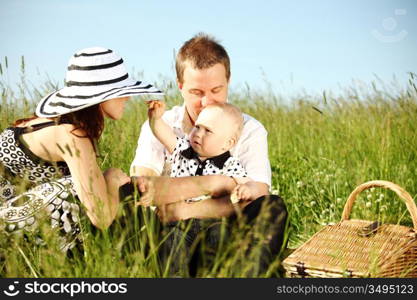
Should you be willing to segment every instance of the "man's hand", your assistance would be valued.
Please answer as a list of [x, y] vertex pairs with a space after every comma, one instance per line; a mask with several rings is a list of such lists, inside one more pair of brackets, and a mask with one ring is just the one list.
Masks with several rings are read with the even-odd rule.
[[165, 104], [163, 101], [155, 100], [151, 100], [153, 101], [148, 101], [146, 102], [148, 106], [148, 118], [151, 120], [157, 120], [161, 118], [165, 111]]
[[186, 212], [187, 208], [190, 204], [187, 203], [183, 201], [179, 201], [181, 202], [172, 203], [165, 205], [158, 206], [156, 210], [155, 211], [161, 222], [166, 223], [170, 222], [183, 220], [186, 219]]

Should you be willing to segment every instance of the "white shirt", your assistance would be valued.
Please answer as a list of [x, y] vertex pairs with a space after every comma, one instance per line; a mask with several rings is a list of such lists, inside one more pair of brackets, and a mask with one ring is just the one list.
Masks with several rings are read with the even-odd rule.
[[[270, 163], [268, 157], [267, 132], [261, 123], [247, 114], [243, 114], [244, 120], [244, 126], [240, 137], [237, 143], [230, 151], [231, 155], [240, 161], [247, 173], [249, 178], [257, 182], [266, 183], [270, 188], [271, 184], [271, 172]], [[140, 167], [144, 167], [153, 170], [158, 174], [167, 174], [166, 160], [168, 153], [163, 145], [154, 136], [150, 128], [148, 119], [142, 126], [135, 157], [131, 165], [131, 173], [134, 173], [135, 168]], [[164, 121], [173, 129], [176, 135], [183, 138], [188, 135], [182, 131], [182, 124], [185, 113], [185, 105], [173, 107], [171, 110], [165, 112], [163, 116]]]

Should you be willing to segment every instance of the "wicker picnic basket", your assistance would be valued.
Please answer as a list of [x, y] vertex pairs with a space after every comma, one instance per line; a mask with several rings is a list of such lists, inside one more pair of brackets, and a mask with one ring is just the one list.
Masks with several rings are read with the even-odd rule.
[[[328, 225], [314, 235], [305, 243], [288, 256], [283, 262], [287, 277], [324, 277], [328, 278], [335, 277], [417, 277], [417, 207], [409, 193], [397, 185], [391, 182], [378, 180], [367, 182], [358, 186], [350, 195], [345, 205], [340, 223], [333, 225]], [[371, 187], [382, 187], [390, 189], [405, 201], [407, 208], [411, 215], [414, 228], [399, 225], [387, 224], [380, 224], [376, 222], [361, 220], [349, 220], [352, 207], [356, 198], [359, 193]]]

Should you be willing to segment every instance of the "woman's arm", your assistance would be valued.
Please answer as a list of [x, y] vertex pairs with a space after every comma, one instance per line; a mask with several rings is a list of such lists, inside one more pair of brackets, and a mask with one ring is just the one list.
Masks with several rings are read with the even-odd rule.
[[119, 169], [109, 169], [103, 174], [98, 165], [96, 159], [96, 155], [92, 145], [89, 139], [76, 136], [70, 132], [66, 131], [61, 133], [58, 143], [61, 152], [62, 158], [67, 164], [70, 170], [78, 197], [84, 206], [87, 214], [93, 225], [101, 229], [107, 228], [113, 221], [117, 213], [119, 202], [119, 196], [118, 191], [120, 186], [126, 183], [130, 182], [130, 178]]

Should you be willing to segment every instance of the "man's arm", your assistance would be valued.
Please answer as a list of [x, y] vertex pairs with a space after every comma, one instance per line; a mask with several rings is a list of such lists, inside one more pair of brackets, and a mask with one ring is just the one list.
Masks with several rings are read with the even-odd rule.
[[208, 195], [215, 198], [230, 194], [233, 189], [236, 185], [235, 181], [229, 177], [221, 175], [209, 175], [207, 176], [201, 176], [179, 177], [175, 178], [162, 176], [155, 176], [132, 178], [132, 180], [138, 187], [142, 194], [141, 198], [141, 202], [146, 203], [151, 203], [158, 206], [176, 202], [183, 202], [187, 199], [203, 195]]
[[[233, 206], [230, 200], [230, 194], [236, 185], [235, 181], [231, 177], [220, 175], [210, 175], [208, 176], [182, 177], [177, 178], [165, 177], [149, 177], [133, 179], [133, 182], [138, 184], [138, 180], [145, 180], [145, 188], [138, 187], [145, 194], [141, 197], [141, 201], [151, 203], [158, 206], [159, 214], [162, 221], [175, 221], [184, 219], [195, 218], [201, 219], [208, 218], [219, 218], [233, 214], [236, 210], [236, 206]], [[248, 201], [242, 201], [237, 204], [242, 209], [252, 201], [261, 196], [268, 194], [268, 186], [263, 183], [259, 183], [251, 181], [246, 184], [252, 184], [261, 192], [253, 195], [253, 198]], [[193, 203], [186, 203], [184, 200], [204, 194], [213, 196], [211, 198]]]
[[193, 218], [202, 219], [227, 217], [235, 213], [237, 208], [242, 209], [254, 200], [264, 195], [269, 194], [267, 184], [251, 181], [246, 184], [254, 184], [259, 193], [254, 195], [253, 199], [246, 201], [241, 201], [233, 205], [230, 199], [230, 195], [226, 195], [216, 198], [212, 198], [197, 202], [190, 203], [180, 202], [172, 203], [162, 207], [159, 207], [159, 216], [162, 221], [167, 222], [183, 220]]
[[182, 202], [178, 202], [158, 207], [158, 215], [162, 222], [169, 222], [183, 220], [193, 218], [201, 219], [214, 218], [228, 217], [247, 206], [252, 201], [241, 201], [233, 205], [228, 195], [216, 198], [210, 198], [202, 201], [190, 203]]
[[235, 154], [245, 169], [251, 182], [249, 183], [252, 185], [251, 190], [254, 191], [254, 197], [255, 199], [261, 196], [269, 194], [269, 190], [271, 183], [271, 169], [268, 154], [268, 143], [267, 138], [268, 134], [266, 130], [260, 122], [248, 116], [249, 119], [243, 130], [242, 134], [240, 138], [241, 140]]
[[262, 196], [268, 195], [269, 193], [269, 187], [266, 183], [260, 182], [250, 181], [245, 184], [251, 185], [253, 187], [252, 191], [254, 191], [252, 197], [251, 201], [252, 201]]
[[[227, 217], [231, 215], [236, 211], [236, 207], [232, 205], [231, 201], [229, 196], [223, 196], [215, 199], [211, 198], [202, 201], [190, 203], [187, 203], [183, 201], [161, 206], [158, 207], [157, 213], [159, 217], [162, 222], [169, 222], [183, 220], [191, 218], [203, 219], [210, 218], [216, 218]], [[238, 204], [241, 206], [248, 205], [246, 204], [250, 202], [243, 204], [243, 202]]]

